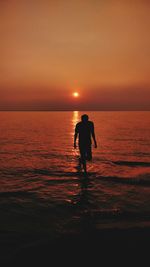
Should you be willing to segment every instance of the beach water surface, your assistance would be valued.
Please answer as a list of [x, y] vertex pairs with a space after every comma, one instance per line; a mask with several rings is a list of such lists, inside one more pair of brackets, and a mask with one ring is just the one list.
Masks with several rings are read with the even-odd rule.
[[[1, 221], [2, 243], [4, 238], [8, 250], [22, 242], [17, 240], [19, 234], [24, 235], [23, 243], [25, 244], [30, 240], [26, 237], [38, 234], [38, 239], [47, 236], [52, 239], [63, 233], [78, 233], [82, 231], [89, 231], [93, 229], [145, 227], [150, 225], [150, 116], [150, 112], [101, 112], [87, 111], [81, 112], [75, 111], [73, 112], [0, 112], [0, 119], [1, 123], [0, 132], [0, 191]], [[89, 174], [87, 178], [79, 171], [78, 160], [79, 156], [78, 149], [74, 150], [73, 146], [74, 128], [83, 113], [87, 113], [95, 125], [95, 130], [98, 146], [96, 150], [93, 146], [93, 160], [87, 166]]]

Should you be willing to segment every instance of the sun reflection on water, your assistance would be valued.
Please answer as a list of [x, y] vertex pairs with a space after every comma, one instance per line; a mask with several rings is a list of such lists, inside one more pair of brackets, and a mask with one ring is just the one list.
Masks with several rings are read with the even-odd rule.
[[72, 120], [73, 127], [75, 127], [76, 124], [79, 120], [79, 112], [77, 111], [73, 111], [73, 115]]
[[[79, 112], [77, 111], [73, 111], [72, 122], [72, 128], [73, 126], [72, 131], [72, 138], [73, 140], [72, 141], [74, 142], [74, 137], [75, 127], [79, 120]], [[72, 152], [73, 156], [78, 156], [78, 153], [76, 149], [72, 149]]]

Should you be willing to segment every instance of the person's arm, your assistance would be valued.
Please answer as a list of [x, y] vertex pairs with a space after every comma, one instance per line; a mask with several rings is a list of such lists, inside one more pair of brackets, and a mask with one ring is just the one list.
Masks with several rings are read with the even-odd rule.
[[75, 128], [74, 141], [74, 147], [76, 150], [76, 142], [78, 134], [77, 126], [77, 124]]
[[94, 143], [96, 149], [97, 147], [97, 143], [95, 135], [94, 124], [95, 123], [92, 123], [91, 132]]

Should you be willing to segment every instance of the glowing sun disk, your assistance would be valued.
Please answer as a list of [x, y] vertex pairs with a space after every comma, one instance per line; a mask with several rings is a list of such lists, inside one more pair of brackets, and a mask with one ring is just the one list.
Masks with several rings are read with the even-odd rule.
[[75, 97], [79, 97], [79, 93], [78, 92], [74, 92], [73, 95]]

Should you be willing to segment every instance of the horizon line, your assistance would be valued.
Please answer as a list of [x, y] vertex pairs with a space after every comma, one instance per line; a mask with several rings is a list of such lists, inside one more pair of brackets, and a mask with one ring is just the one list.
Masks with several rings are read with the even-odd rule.
[[72, 112], [76, 111], [80, 112], [85, 111], [103, 112], [113, 112], [111, 111], [118, 112], [140, 112], [138, 111], [149, 112], [150, 110], [149, 108], [149, 110], [145, 109], [135, 110], [131, 109], [133, 110], [128, 109], [130, 110], [122, 110], [118, 109], [106, 110], [91, 109], [87, 110], [89, 109], [78, 109], [80, 110], [74, 109], [65, 109], [67, 110], [63, 109], [59, 110], [60, 109], [50, 110], [33, 110], [35, 109], [31, 110], [33, 109], [29, 110], [18, 109], [14, 110], [16, 109], [12, 110], [5, 110], [7, 109], [1, 110], [0, 108], [0, 112], [69, 112], [73, 111]]

